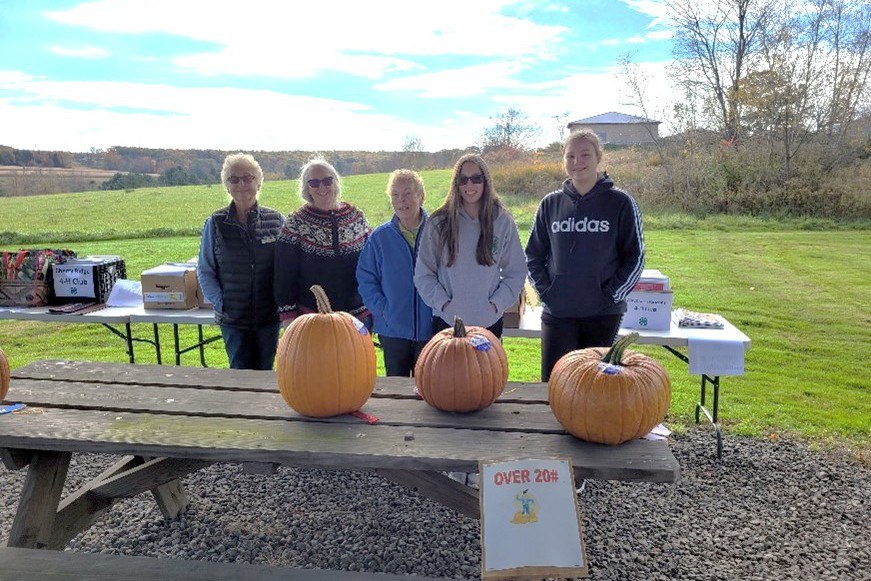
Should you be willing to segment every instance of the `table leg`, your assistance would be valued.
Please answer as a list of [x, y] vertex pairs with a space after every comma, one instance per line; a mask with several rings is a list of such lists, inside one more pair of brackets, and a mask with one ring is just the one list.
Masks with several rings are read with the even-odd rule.
[[131, 364], [135, 363], [135, 358], [133, 344], [133, 339], [131, 329], [131, 325], [128, 321], [125, 325], [127, 346], [129, 357], [129, 361]]
[[[697, 424], [700, 422], [700, 414], [702, 411], [714, 427], [717, 441], [717, 456], [718, 460], [722, 458], [722, 433], [718, 423], [718, 415], [720, 376], [711, 377], [703, 374], [701, 381], [701, 389], [699, 402], [697, 402], [695, 410], [695, 420]], [[713, 385], [713, 411], [711, 414], [706, 408], [706, 387], [709, 382]], [[689, 364], [689, 358], [679, 351], [667, 345], [662, 345], [665, 349], [687, 364]]]
[[179, 337], [178, 324], [173, 323], [173, 328], [174, 336], [175, 358], [175, 365], [180, 367], [180, 362], [181, 354], [180, 350]]
[[478, 491], [453, 480], [441, 472], [433, 471], [415, 471], [391, 469], [376, 469], [376, 473], [393, 482], [438, 502], [472, 518], [478, 519], [480, 515], [480, 508]]
[[153, 323], [153, 329], [154, 343], [156, 351], [156, 356], [157, 364], [160, 365], [162, 364], [162, 358], [158, 325], [155, 323]]
[[204, 346], [204, 339], [203, 334], [202, 325], [197, 325], [198, 331], [198, 343], [201, 365], [203, 367], [208, 367], [205, 361]]
[[88, 529], [114, 505], [116, 499], [96, 495], [92, 490], [105, 480], [142, 464], [144, 460], [140, 457], [134, 456], [125, 456], [90, 482], [85, 485], [62, 500], [59, 505], [55, 522], [47, 549], [61, 550], [79, 533]]
[[62, 491], [71, 458], [71, 452], [38, 451], [33, 456], [21, 494], [18, 507], [7, 544], [11, 547], [28, 548], [44, 548], [48, 546], [55, 521]]
[[[700, 401], [696, 404], [695, 415], [696, 423], [700, 422], [700, 413], [703, 413], [709, 421], [714, 427], [717, 441], [717, 458], [722, 460], [722, 433], [718, 421], [719, 392], [720, 382], [720, 377], [716, 376], [712, 378], [706, 375], [702, 375]], [[713, 390], [713, 399], [712, 412], [706, 408], [706, 387], [707, 383], [711, 383]]]

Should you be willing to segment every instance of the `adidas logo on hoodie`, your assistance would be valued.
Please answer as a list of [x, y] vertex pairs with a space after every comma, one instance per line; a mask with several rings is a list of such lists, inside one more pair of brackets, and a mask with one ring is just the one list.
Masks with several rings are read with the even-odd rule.
[[581, 233], [583, 232], [604, 233], [609, 231], [610, 227], [609, 221], [605, 220], [596, 220], [585, 217], [578, 221], [573, 216], [564, 220], [551, 222], [551, 231], [554, 233], [577, 232]]

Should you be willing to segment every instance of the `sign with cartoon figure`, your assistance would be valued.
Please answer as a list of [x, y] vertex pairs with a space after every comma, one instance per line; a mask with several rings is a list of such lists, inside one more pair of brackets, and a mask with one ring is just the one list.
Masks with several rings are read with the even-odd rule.
[[528, 459], [505, 462], [480, 463], [480, 486], [482, 551], [482, 579], [540, 579], [544, 577], [584, 577], [588, 575], [572, 466], [568, 459]]

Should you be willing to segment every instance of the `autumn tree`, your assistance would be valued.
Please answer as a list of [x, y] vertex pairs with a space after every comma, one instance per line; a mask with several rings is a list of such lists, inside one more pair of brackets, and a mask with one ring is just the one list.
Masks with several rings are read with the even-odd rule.
[[481, 148], [484, 153], [501, 149], [526, 151], [531, 148], [541, 132], [539, 126], [529, 121], [527, 115], [520, 110], [512, 107], [490, 118], [494, 124], [485, 129], [481, 139]]
[[683, 0], [670, 0], [666, 3], [675, 32], [676, 75], [689, 91], [704, 102], [708, 114], [726, 139], [735, 140], [740, 137], [740, 109], [737, 97], [740, 85], [758, 52], [759, 37], [768, 20], [774, 0], [714, 0], [710, 2], [687, 2]]

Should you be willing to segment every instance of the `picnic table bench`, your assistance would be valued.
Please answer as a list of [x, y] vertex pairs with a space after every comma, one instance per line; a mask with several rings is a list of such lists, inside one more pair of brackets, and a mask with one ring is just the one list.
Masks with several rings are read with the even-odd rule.
[[0, 579], [20, 581], [152, 581], [156, 580], [165, 581], [437, 581], [434, 577], [343, 571], [328, 571], [312, 569], [302, 569], [251, 564], [230, 563], [88, 553], [62, 552], [4, 547], [0, 547]]
[[[444, 471], [477, 472], [478, 462], [534, 457], [563, 457], [571, 459], [577, 478], [637, 481], [674, 482], [680, 477], [678, 464], [665, 440], [634, 440], [616, 447], [587, 443], [566, 434], [549, 409], [545, 384], [510, 383], [500, 398], [488, 409], [469, 414], [449, 414], [431, 408], [414, 393], [412, 379], [379, 377], [373, 395], [362, 410], [379, 419], [374, 425], [350, 415], [315, 420], [298, 416], [280, 397], [274, 372], [108, 363], [40, 361], [14, 371], [7, 400], [28, 404], [22, 412], [0, 416], [0, 458], [8, 469], [28, 468], [8, 543], [10, 547], [61, 549], [77, 534], [87, 529], [118, 500], [151, 491], [166, 518], [176, 517], [189, 503], [180, 479], [215, 462], [240, 463], [247, 472], [270, 472], [280, 465], [314, 466], [330, 470], [368, 470], [471, 517], [479, 517], [478, 492], [445, 476]], [[117, 456], [118, 460], [82, 488], [60, 499], [68, 467], [73, 453], [97, 453]]]

